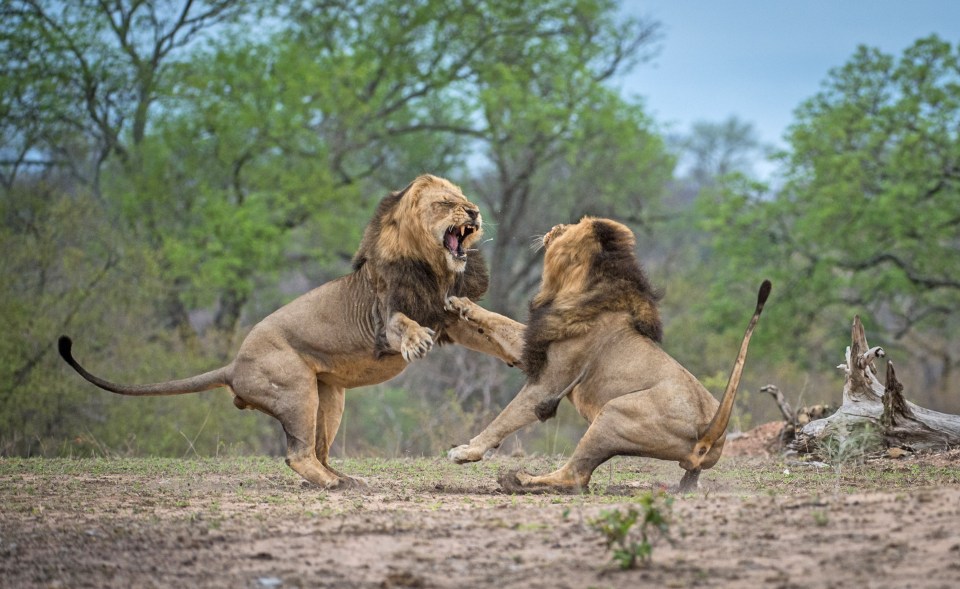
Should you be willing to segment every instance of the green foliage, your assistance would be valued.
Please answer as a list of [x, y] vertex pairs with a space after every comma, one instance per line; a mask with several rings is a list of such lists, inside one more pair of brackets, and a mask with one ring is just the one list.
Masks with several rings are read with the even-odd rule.
[[[503, 298], [520, 299], [533, 283], [532, 254], [522, 250], [522, 280], [514, 280], [508, 255], [544, 226], [537, 209], [555, 211], [557, 222], [584, 211], [587, 198], [601, 215], [640, 210], [668, 179], [670, 159], [643, 107], [622, 100], [605, 82], [643, 59], [655, 26], [621, 18], [612, 0], [552, 0], [527, 6], [500, 0], [324, 3], [244, 0], [71, 2], [13, 0], [0, 21], [0, 131], [9, 139], [1, 148], [0, 179], [6, 206], [0, 230], [5, 252], [3, 316], [11, 335], [0, 347], [9, 390], [0, 411], [4, 451], [12, 453], [217, 452], [243, 438], [251, 449], [275, 447], [275, 424], [253, 414], [223, 410], [221, 395], [125, 401], [65, 376], [53, 347], [58, 334], [70, 331], [90, 368], [122, 381], [160, 380], [210, 368], [231, 354], [244, 327], [303, 290], [345, 272], [370, 212], [380, 197], [423, 171], [464, 178], [468, 193], [482, 204], [505, 273], [494, 277]], [[375, 392], [393, 413], [376, 414], [372, 405], [350, 402], [346, 424], [373, 423], [353, 447], [397, 453], [435, 451], [481, 419], [472, 401], [437, 383], [416, 396], [395, 388]], [[628, 178], [637, 189], [627, 195], [619, 188]], [[484, 391], [484, 411], [491, 411], [490, 392]], [[488, 183], [487, 169], [497, 169], [496, 182]]]
[[[651, 562], [654, 545], [661, 539], [670, 540], [670, 526], [672, 522], [672, 511], [673, 497], [662, 491], [655, 493], [649, 491], [640, 495], [637, 499], [638, 507], [630, 506], [624, 513], [618, 509], [601, 511], [598, 517], [588, 521], [589, 525], [603, 536], [608, 549], [613, 551], [612, 559], [622, 569], [634, 569], [639, 562], [646, 567]], [[633, 538], [633, 528], [639, 522], [639, 542]]]
[[[726, 324], [732, 313], [730, 292], [741, 292], [767, 276], [777, 288], [766, 319], [779, 326], [776, 331], [757, 330], [757, 343], [774, 346], [780, 357], [787, 357], [801, 341], [834, 355], [842, 347], [843, 329], [828, 335], [812, 331], [847, 323], [856, 312], [869, 323], [881, 323], [898, 336], [923, 333], [926, 341], [942, 349], [957, 326], [960, 303], [960, 257], [956, 256], [960, 222], [960, 184], [956, 172], [960, 163], [960, 48], [933, 36], [916, 42], [898, 58], [862, 46], [846, 65], [830, 72], [820, 92], [799, 107], [787, 138], [791, 149], [779, 156], [785, 170], [785, 183], [775, 191], [740, 174], [728, 178], [718, 189], [704, 192], [698, 205], [704, 219], [703, 228], [713, 233], [713, 263], [718, 276], [711, 294], [710, 314], [713, 325]], [[829, 360], [812, 352], [808, 358], [818, 364]]]
[[0, 258], [0, 320], [7, 335], [0, 343], [0, 455], [100, 455], [149, 453], [178, 456], [196, 453], [207, 455], [239, 450], [273, 450], [279, 437], [269, 418], [236, 411], [222, 394], [160, 399], [124, 399], [81, 382], [56, 353], [56, 338], [65, 333], [75, 336], [77, 356], [106, 377], [142, 382], [160, 380], [209, 369], [218, 360], [190, 352], [173, 334], [163, 330], [155, 305], [166, 289], [150, 251], [112, 223], [102, 203], [85, 192], [66, 196], [55, 183], [34, 183], [29, 190], [12, 189], [0, 203], [0, 246], [6, 254]]

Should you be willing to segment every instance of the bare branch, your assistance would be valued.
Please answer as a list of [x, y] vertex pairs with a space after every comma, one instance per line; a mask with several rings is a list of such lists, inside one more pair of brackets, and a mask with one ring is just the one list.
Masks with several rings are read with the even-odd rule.
[[918, 274], [903, 260], [891, 253], [881, 253], [860, 262], [837, 261], [838, 266], [846, 269], [855, 271], [866, 270], [886, 263], [890, 263], [898, 267], [911, 282], [919, 286], [931, 289], [936, 288], [943, 288], [960, 289], [960, 281], [951, 279], [930, 277], [922, 276]]

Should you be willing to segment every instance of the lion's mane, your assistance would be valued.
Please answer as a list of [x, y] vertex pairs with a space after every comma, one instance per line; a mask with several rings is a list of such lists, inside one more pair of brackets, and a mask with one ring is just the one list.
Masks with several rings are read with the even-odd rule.
[[663, 294], [652, 287], [635, 256], [633, 235], [628, 229], [610, 221], [599, 219], [591, 219], [588, 226], [578, 231], [574, 243], [557, 244], [553, 247], [575, 248], [593, 253], [583, 259], [584, 268], [561, 267], [551, 261], [577, 259], [575, 255], [563, 256], [545, 256], [544, 283], [548, 282], [548, 277], [564, 273], [576, 275], [578, 270], [585, 276], [573, 293], [567, 292], [562, 294], [541, 292], [531, 302], [524, 346], [523, 361], [528, 378], [535, 382], [546, 368], [548, 347], [554, 342], [586, 333], [600, 315], [611, 312], [626, 312], [631, 316], [634, 330], [658, 343], [662, 342], [662, 326], [657, 305]]

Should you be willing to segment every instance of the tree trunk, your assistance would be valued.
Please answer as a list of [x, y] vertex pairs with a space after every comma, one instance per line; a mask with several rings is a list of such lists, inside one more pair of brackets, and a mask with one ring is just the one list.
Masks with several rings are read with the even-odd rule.
[[846, 376], [841, 407], [829, 417], [809, 422], [798, 432], [795, 444], [799, 451], [814, 451], [821, 440], [828, 435], [844, 437], [858, 427], [868, 424], [879, 432], [887, 446], [918, 450], [945, 449], [960, 445], [960, 416], [937, 412], [912, 404], [903, 397], [903, 385], [897, 380], [892, 361], [886, 361], [885, 385], [877, 379], [878, 371], [873, 360], [886, 356], [882, 348], [868, 346], [862, 324], [858, 316], [853, 321], [850, 346], [846, 352], [846, 362], [837, 367], [845, 370]]

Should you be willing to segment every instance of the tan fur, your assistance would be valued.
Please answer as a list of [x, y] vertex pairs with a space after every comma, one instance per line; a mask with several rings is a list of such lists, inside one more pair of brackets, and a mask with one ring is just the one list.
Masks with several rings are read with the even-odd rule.
[[531, 422], [552, 416], [560, 400], [566, 396], [590, 425], [568, 462], [557, 471], [540, 477], [517, 471], [500, 477], [505, 490], [521, 492], [586, 490], [594, 469], [614, 455], [633, 455], [676, 461], [687, 471], [679, 484], [683, 490], [695, 489], [700, 469], [713, 467], [721, 455], [729, 413], [739, 380], [750, 336], [770, 288], [765, 281], [756, 310], [742, 344], [722, 404], [658, 345], [659, 319], [655, 305], [658, 295], [650, 288], [634, 256], [634, 237], [628, 228], [611, 220], [585, 218], [579, 224], [558, 226], [544, 237], [545, 254], [542, 287], [531, 303], [531, 317], [525, 336], [524, 361], [529, 377], [521, 391], [496, 419], [468, 444], [451, 449], [448, 458], [459, 463], [481, 460], [487, 451], [498, 446], [506, 436]]
[[[484, 310], [462, 297], [481, 295], [486, 288], [486, 271], [481, 256], [469, 250], [483, 234], [479, 212], [451, 182], [433, 176], [420, 176], [403, 191], [385, 196], [364, 235], [354, 261], [354, 272], [312, 290], [271, 314], [250, 331], [231, 364], [195, 377], [149, 385], [119, 385], [93, 376], [72, 358], [70, 338], [60, 338], [60, 355], [86, 379], [106, 390], [126, 395], [169, 395], [189, 393], [225, 386], [234, 391], [236, 407], [258, 409], [278, 419], [287, 435], [287, 463], [308, 481], [328, 488], [356, 482], [331, 468], [327, 458], [342, 417], [345, 389], [382, 382], [400, 373], [411, 361], [423, 357], [436, 342], [454, 342], [500, 358], [512, 365], [520, 362], [522, 325]], [[459, 318], [460, 310], [448, 311], [446, 305], [473, 305], [492, 327], [483, 332]], [[464, 229], [465, 237], [454, 241], [462, 251], [453, 251], [444, 243], [449, 228]], [[491, 331], [500, 327], [509, 332], [503, 337]]]
[[[567, 307], [576, 305], [577, 301], [587, 289], [587, 281], [590, 268], [590, 261], [599, 250], [599, 244], [594, 240], [585, 238], [583, 233], [590, 230], [590, 225], [572, 225], [574, 226], [560, 225], [555, 227], [543, 237], [544, 248], [562, 234], [567, 234], [562, 243], [552, 251], [549, 260], [545, 259], [545, 264], [540, 291], [533, 297], [533, 305], [538, 306], [550, 300], [556, 300], [557, 304]], [[549, 263], [551, 268], [545, 267]], [[564, 246], [563, 243], [572, 245]]]

